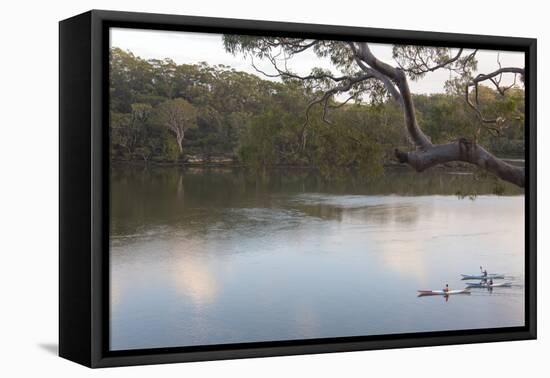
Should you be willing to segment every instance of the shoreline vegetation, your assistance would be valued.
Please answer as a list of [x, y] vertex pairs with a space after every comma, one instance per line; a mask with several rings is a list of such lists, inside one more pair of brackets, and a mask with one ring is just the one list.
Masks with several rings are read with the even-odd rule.
[[[422, 173], [418, 173], [404, 165], [395, 164], [384, 167], [383, 173], [375, 177], [364, 176], [358, 171], [347, 171], [343, 174], [327, 178], [315, 167], [285, 166], [272, 166], [258, 169], [240, 164], [195, 164], [187, 165], [168, 163], [146, 163], [138, 161], [116, 161], [111, 164], [111, 176], [113, 180], [157, 180], [170, 185], [175, 193], [180, 193], [186, 185], [211, 178], [221, 186], [234, 185], [242, 186], [242, 190], [249, 191], [251, 196], [267, 188], [278, 191], [287, 189], [297, 192], [309, 191], [317, 193], [331, 193], [337, 190], [353, 195], [397, 195], [412, 196], [435, 195], [449, 195], [456, 196], [460, 199], [473, 199], [481, 195], [513, 196], [524, 194], [524, 189], [466, 166], [432, 168]], [[215, 190], [204, 185], [203, 190]]]
[[[202, 167], [206, 168], [211, 167], [246, 168], [258, 168], [238, 160], [238, 156], [231, 156], [225, 155], [208, 157], [193, 155], [180, 160], [154, 160], [132, 159], [118, 159], [111, 157], [112, 163], [120, 165], [131, 165], [142, 166], [146, 165], [168, 167]], [[317, 170], [318, 167], [310, 165], [284, 164], [272, 164], [262, 167], [266, 169], [290, 169]], [[454, 169], [468, 171], [474, 171], [473, 167], [469, 164], [460, 162], [454, 162], [443, 165], [438, 165], [431, 168], [431, 170], [446, 169], [450, 167]], [[506, 157], [498, 157], [503, 161], [513, 165], [523, 166], [526, 160], [521, 156], [508, 156]], [[391, 160], [388, 160], [382, 163], [384, 168], [394, 168], [411, 169], [405, 164]]]
[[[113, 46], [110, 52], [110, 155], [112, 162], [141, 165], [148, 164], [161, 166], [248, 167], [256, 170], [278, 168], [315, 169], [327, 180], [352, 170], [367, 178], [379, 177], [387, 167], [406, 166], [408, 162], [396, 160], [395, 151], [414, 151], [415, 147], [405, 129], [401, 105], [382, 91], [362, 100], [346, 102], [334, 97], [323, 106], [307, 106], [321, 92], [306, 82], [290, 78], [275, 81], [220, 65], [211, 65], [204, 62], [196, 64], [177, 64], [170, 59], [143, 59]], [[499, 116], [510, 114], [497, 133], [480, 128], [476, 114], [469, 109], [460, 92], [413, 94], [417, 117], [434, 144], [468, 139], [484, 146], [496, 156], [524, 157], [524, 89], [517, 87], [509, 88], [505, 97], [500, 96], [497, 90], [481, 85], [476, 93], [485, 114]], [[482, 169], [470, 164], [456, 161], [429, 168], [477, 171]]]
[[[174, 175], [181, 177], [174, 185], [178, 192], [181, 188], [183, 176], [210, 175], [236, 176], [229, 181], [241, 179], [254, 187], [268, 185], [273, 181], [294, 187], [299, 182], [299, 190], [303, 190], [304, 184], [315, 192], [331, 191], [347, 182], [346, 188], [350, 193], [361, 194], [393, 194], [409, 196], [428, 195], [452, 195], [462, 199], [473, 200], [481, 195], [512, 196], [525, 194], [523, 189], [500, 179], [466, 163], [456, 162], [435, 166], [421, 173], [416, 172], [406, 165], [391, 160], [386, 162], [376, 176], [362, 175], [361, 171], [353, 168], [343, 169], [337, 174], [327, 176], [315, 166], [286, 165], [282, 164], [259, 167], [245, 164], [227, 156], [211, 157], [208, 159], [190, 159], [186, 161], [164, 161], [114, 160], [111, 163], [113, 177], [139, 175], [144, 177]], [[501, 158], [512, 165], [524, 166], [524, 159], [516, 157]], [[281, 181], [282, 176], [287, 178]]]

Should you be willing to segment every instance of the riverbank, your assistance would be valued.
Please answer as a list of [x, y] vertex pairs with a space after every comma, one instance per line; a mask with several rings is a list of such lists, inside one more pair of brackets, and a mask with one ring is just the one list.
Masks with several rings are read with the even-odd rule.
[[[226, 158], [214, 157], [216, 158], [203, 159], [161, 160], [150, 160], [134, 159], [130, 160], [116, 159], [112, 159], [112, 164], [118, 165], [141, 166], [153, 165], [153, 166], [176, 167], [207, 167], [218, 168], [222, 167], [233, 168], [252, 168], [252, 166], [232, 158]], [[450, 169], [464, 171], [472, 171], [476, 169], [469, 164], [461, 162], [453, 162], [434, 166], [431, 170]], [[264, 167], [267, 169], [290, 169], [313, 170], [317, 170], [317, 167], [307, 165], [289, 164], [273, 164]], [[509, 164], [517, 166], [524, 166], [526, 159], [519, 157], [501, 157], [502, 160]], [[392, 160], [388, 160], [383, 164], [383, 168], [409, 167], [407, 165]]]

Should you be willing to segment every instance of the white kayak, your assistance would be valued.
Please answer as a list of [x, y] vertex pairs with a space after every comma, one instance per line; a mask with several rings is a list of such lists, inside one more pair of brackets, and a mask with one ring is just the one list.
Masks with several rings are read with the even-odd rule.
[[482, 280], [489, 279], [504, 279], [504, 275], [502, 274], [489, 274], [485, 275], [481, 274], [477, 274], [471, 275], [461, 274], [462, 278], [462, 279], [466, 280], [473, 279], [484, 279]]
[[477, 283], [468, 283], [467, 286], [470, 287], [490, 288], [499, 287], [511, 287], [512, 285], [512, 283], [510, 282], [494, 283], [491, 285], [489, 283], [485, 282], [481, 282]]
[[470, 293], [469, 289], [461, 289], [459, 290], [450, 290], [446, 291], [442, 290], [418, 290], [418, 292], [420, 296], [429, 295], [443, 295], [448, 296], [446, 295], [463, 294], [470, 294]]

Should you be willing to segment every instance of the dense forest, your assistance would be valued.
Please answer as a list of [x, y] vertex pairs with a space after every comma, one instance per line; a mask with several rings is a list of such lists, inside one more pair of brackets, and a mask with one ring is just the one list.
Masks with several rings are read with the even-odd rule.
[[[158, 60], [145, 60], [119, 48], [112, 48], [110, 59], [110, 120], [111, 154], [113, 160], [184, 164], [217, 163], [233, 163], [256, 167], [283, 165], [314, 167], [327, 174], [345, 168], [353, 168], [373, 173], [380, 172], [385, 164], [395, 160], [392, 151], [397, 147], [408, 148], [410, 143], [403, 126], [403, 114], [397, 103], [388, 96], [371, 96], [367, 101], [357, 102], [341, 100], [331, 100], [327, 107], [313, 106], [308, 115], [308, 144], [303, 146], [301, 135], [306, 118], [305, 110], [317, 89], [304, 81], [287, 78], [277, 81], [269, 80], [225, 66], [204, 63], [179, 65], [170, 59]], [[522, 117], [514, 117], [496, 129], [479, 129], [478, 120], [460, 93], [450, 90], [446, 93], [425, 95], [413, 94], [417, 117], [435, 144], [466, 136], [483, 144], [496, 156], [524, 156], [524, 121]], [[476, 95], [483, 99], [483, 114], [498, 115], [524, 108], [524, 89], [512, 88], [505, 98], [487, 86], [480, 86]]]

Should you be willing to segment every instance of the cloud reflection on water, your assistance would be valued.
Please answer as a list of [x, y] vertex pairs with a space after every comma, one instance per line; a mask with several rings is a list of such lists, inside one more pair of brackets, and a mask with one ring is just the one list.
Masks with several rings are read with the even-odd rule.
[[211, 270], [208, 263], [208, 259], [200, 255], [206, 253], [197, 242], [191, 243], [187, 240], [182, 240], [171, 246], [171, 263], [170, 275], [177, 289], [197, 306], [204, 305], [215, 301], [219, 291], [219, 285], [217, 281], [215, 273]]

